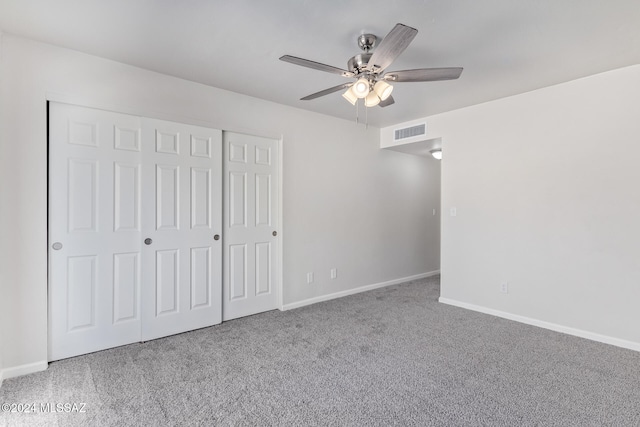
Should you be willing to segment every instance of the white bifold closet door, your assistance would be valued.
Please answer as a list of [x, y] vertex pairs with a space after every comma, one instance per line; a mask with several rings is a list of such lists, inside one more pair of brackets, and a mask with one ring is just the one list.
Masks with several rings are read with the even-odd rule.
[[221, 323], [222, 241], [214, 238], [222, 229], [222, 186], [221, 131], [62, 104], [51, 103], [49, 121], [49, 267], [49, 360], [55, 360], [139, 341], [154, 338]]
[[222, 178], [221, 131], [157, 120], [143, 119], [142, 126], [143, 141], [154, 141], [153, 146], [144, 158], [142, 185], [145, 190], [142, 195], [142, 202], [148, 215], [142, 225], [145, 246], [142, 253], [142, 272], [146, 282], [142, 289], [142, 341], [221, 323], [222, 298], [222, 244], [220, 237], [222, 230]]
[[225, 169], [224, 214], [225, 231], [223, 303], [223, 321], [275, 309], [278, 305], [280, 255], [279, 182], [279, 144], [277, 140], [242, 134], [224, 132]]

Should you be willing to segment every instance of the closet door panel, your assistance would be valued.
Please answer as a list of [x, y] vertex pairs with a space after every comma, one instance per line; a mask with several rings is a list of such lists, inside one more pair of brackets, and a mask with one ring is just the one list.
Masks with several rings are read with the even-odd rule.
[[146, 221], [142, 228], [145, 244], [143, 248], [143, 276], [152, 286], [142, 286], [142, 339], [147, 340], [213, 325], [222, 322], [222, 271], [222, 243], [213, 236], [221, 234], [222, 222], [221, 182], [222, 178], [222, 131], [159, 120], [143, 119], [143, 167], [157, 172], [145, 177], [143, 201], [144, 206], [151, 210], [150, 215], [156, 221]]
[[141, 219], [140, 214], [141, 174], [141, 126], [139, 118], [121, 114], [58, 103], [50, 103], [49, 127], [49, 360], [56, 360], [139, 341], [140, 337], [140, 290], [141, 280], [140, 259]]
[[223, 300], [223, 319], [227, 320], [275, 309], [278, 305], [279, 277], [279, 246], [281, 240], [279, 218], [279, 141], [250, 135], [225, 132], [223, 137], [225, 157], [225, 187], [224, 212], [225, 236]]
[[50, 103], [49, 174], [49, 360], [56, 360], [104, 349], [174, 334], [220, 323], [222, 313], [222, 132], [218, 130], [138, 117], [65, 104]]

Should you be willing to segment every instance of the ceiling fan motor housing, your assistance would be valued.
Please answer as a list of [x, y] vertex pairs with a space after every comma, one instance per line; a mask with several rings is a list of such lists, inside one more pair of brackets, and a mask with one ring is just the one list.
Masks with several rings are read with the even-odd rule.
[[366, 67], [372, 55], [371, 51], [375, 45], [377, 41], [377, 37], [373, 34], [361, 34], [357, 40], [358, 45], [365, 53], [358, 54], [349, 59], [348, 64], [348, 70], [353, 73], [358, 74]]
[[348, 70], [353, 73], [358, 74], [366, 67], [373, 53], [362, 53], [356, 55], [349, 59], [348, 64]]
[[364, 52], [368, 52], [375, 46], [377, 39], [376, 35], [370, 34], [362, 34], [358, 37], [357, 41], [358, 45]]

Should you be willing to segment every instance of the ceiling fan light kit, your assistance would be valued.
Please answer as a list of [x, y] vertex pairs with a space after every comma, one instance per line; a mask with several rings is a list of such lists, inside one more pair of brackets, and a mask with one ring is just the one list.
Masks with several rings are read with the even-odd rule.
[[353, 92], [357, 98], [361, 98], [360, 99], [364, 98], [368, 95], [370, 90], [370, 86], [369, 81], [365, 78], [360, 78], [352, 87]]
[[379, 96], [380, 100], [383, 101], [387, 99], [391, 94], [393, 90], [393, 86], [384, 81], [380, 80], [374, 85], [374, 89], [375, 93]]
[[344, 92], [342, 96], [349, 102], [354, 106], [359, 98], [354, 94], [353, 87], [351, 87]]
[[372, 34], [363, 34], [358, 37], [357, 42], [363, 53], [358, 54], [349, 59], [347, 64], [348, 70], [289, 55], [281, 56], [280, 60], [301, 66], [340, 75], [347, 78], [356, 78], [355, 83], [346, 83], [320, 91], [302, 98], [300, 100], [311, 100], [347, 88], [342, 96], [354, 106], [358, 99], [364, 99], [365, 107], [372, 107], [378, 105], [385, 107], [391, 105], [395, 102], [391, 94], [393, 87], [386, 81], [397, 82], [423, 82], [458, 79], [464, 69], [460, 67], [440, 68], [427, 68], [388, 72], [384, 73], [385, 69], [406, 49], [418, 33], [416, 29], [399, 23], [378, 43], [378, 37]]
[[373, 107], [379, 104], [381, 100], [380, 98], [375, 91], [371, 91], [365, 98], [364, 103], [366, 107]]

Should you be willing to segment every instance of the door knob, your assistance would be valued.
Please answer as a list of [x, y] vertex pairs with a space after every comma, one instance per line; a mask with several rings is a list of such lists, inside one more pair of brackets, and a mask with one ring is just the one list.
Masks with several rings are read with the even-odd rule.
[[217, 234], [213, 237], [215, 241], [216, 239], [216, 241], [220, 239], [220, 236]]
[[147, 245], [151, 245], [152, 243], [152, 239], [150, 238], [146, 238], [144, 241], [145, 244]]
[[59, 250], [62, 249], [63, 246], [62, 243], [58, 242], [56, 242], [52, 244], [52, 248], [55, 250]]
[[277, 234], [277, 231], [273, 231], [272, 234], [274, 237], [277, 236], [278, 232]]

